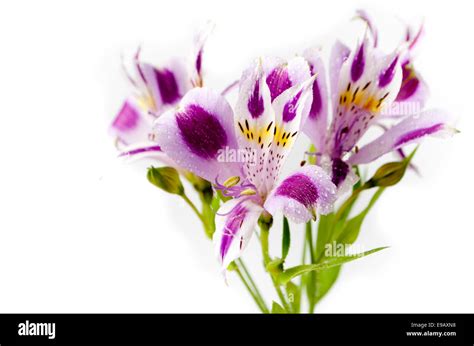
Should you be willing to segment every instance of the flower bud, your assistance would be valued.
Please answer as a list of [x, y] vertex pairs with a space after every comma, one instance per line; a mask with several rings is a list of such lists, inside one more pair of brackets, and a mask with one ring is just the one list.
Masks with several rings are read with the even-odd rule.
[[147, 177], [150, 182], [157, 187], [171, 194], [184, 195], [184, 188], [181, 182], [178, 172], [174, 168], [170, 167], [160, 167], [158, 168], [154, 167], [150, 167], [147, 173]]
[[387, 163], [383, 165], [378, 169], [370, 180], [365, 183], [367, 188], [377, 186], [381, 187], [385, 187], [392, 186], [398, 183], [403, 177], [406, 170], [407, 166], [406, 162], [402, 161], [400, 162], [393, 162]]

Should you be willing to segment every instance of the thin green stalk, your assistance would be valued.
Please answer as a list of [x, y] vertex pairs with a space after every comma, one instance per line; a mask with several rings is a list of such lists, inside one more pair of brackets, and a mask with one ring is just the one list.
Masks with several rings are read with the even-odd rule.
[[204, 220], [200, 212], [194, 204], [187, 196], [186, 194], [183, 194], [181, 195], [184, 200], [192, 209], [202, 222], [204, 223]]
[[[311, 272], [307, 274], [308, 276], [307, 290], [308, 294], [309, 313], [314, 313], [315, 301], [314, 297], [316, 292], [316, 283], [317, 275], [315, 272]], [[311, 221], [306, 224], [306, 244], [307, 242], [310, 254], [310, 261], [313, 265], [315, 262], [315, 256], [313, 240], [313, 235]]]
[[268, 311], [269, 311], [266, 305], [265, 301], [260, 292], [250, 273], [247, 268], [242, 259], [238, 259], [235, 261], [238, 266], [241, 267], [244, 273], [248, 279], [249, 283], [252, 287], [255, 294], [260, 301], [262, 305], [268, 313]]
[[235, 268], [236, 272], [246, 288], [254, 300], [257, 305], [263, 313], [267, 313], [269, 312], [267, 308], [262, 303], [256, 295], [243, 275], [238, 267]]
[[313, 241], [312, 228], [311, 221], [310, 221], [306, 223], [306, 237], [309, 248], [311, 263], [315, 264], [315, 258], [314, 245]]
[[191, 208], [201, 221], [203, 225], [205, 232], [208, 237], [210, 237], [210, 234], [212, 234], [212, 230], [210, 230], [208, 224], [205, 219], [201, 212], [200, 212], [192, 201], [188, 198], [186, 194], [183, 194], [181, 195], [184, 200]]
[[[261, 227], [260, 237], [264, 262], [265, 268], [271, 260], [269, 253], [269, 227], [265, 223], [261, 223]], [[291, 311], [292, 310], [290, 305], [287, 301], [279, 285], [276, 281], [271, 273], [269, 273], [275, 289], [280, 300], [282, 304], [287, 311]]]

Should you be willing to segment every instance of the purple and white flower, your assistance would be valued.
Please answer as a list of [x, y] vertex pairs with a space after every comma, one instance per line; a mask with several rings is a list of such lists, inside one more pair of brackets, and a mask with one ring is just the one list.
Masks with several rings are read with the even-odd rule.
[[[325, 213], [330, 211], [335, 198], [336, 189], [329, 177], [320, 167], [312, 165], [299, 169], [277, 185], [281, 169], [310, 111], [312, 100], [312, 87], [314, 79], [304, 58], [298, 57], [287, 62], [276, 59], [261, 59], [243, 73], [237, 103], [234, 111], [222, 95], [206, 88], [195, 88], [186, 94], [178, 107], [163, 114], [155, 123], [156, 140], [164, 152], [180, 166], [213, 183], [226, 196], [232, 198], [221, 206], [216, 215], [216, 231], [213, 238], [219, 259], [225, 268], [242, 253], [253, 233], [262, 212], [274, 214], [280, 211], [294, 222], [304, 222], [316, 217], [316, 212]], [[253, 162], [227, 162], [218, 159], [221, 150], [237, 150], [252, 153]]]
[[203, 86], [202, 64], [204, 45], [212, 26], [208, 25], [196, 37], [191, 62], [183, 58], [173, 58], [162, 66], [158, 67], [141, 60], [139, 48], [133, 58], [131, 74], [124, 66], [125, 73], [133, 88], [133, 92], [124, 102], [120, 110], [111, 125], [110, 130], [117, 140], [122, 157], [153, 157], [168, 163], [172, 162], [161, 150], [154, 137], [152, 129], [154, 120], [167, 110], [177, 105], [185, 94], [195, 86]]
[[[357, 179], [350, 166], [370, 162], [387, 153], [399, 150], [407, 144], [418, 142], [427, 136], [441, 136], [453, 134], [455, 130], [448, 125], [449, 119], [447, 114], [438, 110], [422, 110], [428, 94], [426, 84], [412, 66], [412, 49], [418, 41], [421, 31], [413, 37], [408, 33], [405, 41], [391, 53], [385, 54], [376, 47], [376, 40], [367, 35], [352, 51], [342, 43], [336, 42], [331, 53], [329, 72], [330, 92], [328, 97], [323, 61], [317, 52], [309, 51], [304, 55], [319, 77], [313, 87], [313, 100], [312, 109], [318, 110], [308, 117], [304, 130], [316, 147], [319, 164], [325, 167], [330, 174], [333, 182], [340, 191], [344, 191], [355, 183]], [[378, 138], [359, 149], [357, 144], [370, 127], [383, 120], [401, 119]], [[404, 106], [405, 102], [416, 102], [421, 108], [421, 112], [400, 112], [393, 116], [384, 116], [385, 112], [396, 105], [400, 109], [411, 109]], [[368, 22], [375, 39], [376, 30], [366, 15], [359, 15]], [[329, 119], [327, 110], [330, 106], [332, 115], [331, 124], [327, 126]]]

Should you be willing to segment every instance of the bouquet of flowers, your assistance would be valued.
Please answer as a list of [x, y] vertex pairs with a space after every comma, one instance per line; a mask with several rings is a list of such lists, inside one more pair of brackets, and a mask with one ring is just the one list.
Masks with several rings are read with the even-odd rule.
[[[365, 217], [384, 191], [400, 182], [408, 168], [416, 169], [412, 162], [416, 149], [406, 154], [403, 148], [430, 136], [447, 136], [455, 133], [447, 114], [440, 110], [425, 108], [429, 88], [414, 66], [413, 51], [423, 34], [423, 27], [414, 31], [409, 27], [400, 44], [387, 54], [378, 47], [378, 33], [371, 19], [365, 11], [358, 11], [356, 16], [366, 23], [367, 29], [360, 42], [352, 49], [338, 41], [333, 45], [329, 61], [324, 61], [319, 49], [308, 49], [290, 60], [260, 56], [241, 74], [241, 78], [223, 91], [217, 91], [206, 84], [203, 72], [203, 56], [206, 39], [211, 29], [205, 30], [197, 36], [192, 60], [177, 59], [160, 68], [142, 61], [139, 49], [132, 60], [133, 70], [125, 73], [133, 86], [133, 93], [124, 103], [111, 126], [121, 157], [154, 158], [161, 165], [148, 168], [147, 178], [155, 187], [183, 198], [201, 222], [206, 236], [212, 240], [215, 254], [225, 276], [233, 273], [239, 277], [262, 313], [299, 313], [304, 306], [310, 313], [334, 284], [344, 263], [381, 251], [384, 247], [351, 254], [349, 246], [357, 240]], [[264, 267], [274, 285], [278, 298], [270, 304], [263, 297], [241, 256], [251, 239], [260, 242]], [[282, 176], [282, 169], [299, 135], [307, 135], [312, 144], [302, 155], [306, 159], [290, 175]], [[291, 247], [291, 225], [305, 223], [305, 238], [299, 266], [287, 266], [286, 259], [289, 251], [298, 251]], [[270, 252], [269, 235], [275, 218], [284, 218], [280, 253]], [[364, 178], [358, 169], [391, 152], [396, 152], [398, 159], [380, 166], [371, 177]], [[372, 126], [383, 130], [380, 136], [359, 147], [360, 140]], [[200, 207], [192, 202], [182, 184], [182, 179], [190, 182], [201, 203]], [[368, 204], [357, 214], [352, 208], [362, 194], [372, 194]], [[225, 97], [236, 88], [238, 94], [236, 103], [231, 105]]]

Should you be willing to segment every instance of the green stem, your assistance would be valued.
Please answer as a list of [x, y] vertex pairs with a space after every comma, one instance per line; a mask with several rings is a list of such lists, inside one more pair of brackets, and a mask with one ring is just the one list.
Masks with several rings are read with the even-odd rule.
[[181, 195], [184, 200], [192, 209], [202, 222], [204, 222], [204, 220], [200, 212], [194, 204], [187, 196], [186, 194], [183, 194]]
[[[315, 303], [315, 298], [314, 296], [316, 292], [316, 287], [317, 273], [311, 272], [306, 275], [308, 275], [308, 282], [307, 284], [309, 309], [309, 313], [314, 313]], [[313, 265], [315, 262], [315, 255], [313, 242], [313, 238], [311, 220], [306, 225], [306, 239], [305, 239], [308, 244], [310, 255], [310, 261]]]
[[261, 312], [265, 313], [269, 313], [268, 309], [266, 307], [263, 303], [257, 296], [256, 294], [252, 289], [242, 273], [238, 267], [235, 269], [239, 277], [250, 294], [261, 311]]
[[309, 248], [311, 263], [315, 264], [315, 256], [313, 239], [312, 230], [312, 226], [311, 221], [310, 221], [306, 223], [306, 238]]
[[209, 238], [210, 236], [210, 234], [212, 234], [211, 230], [209, 230], [209, 228], [208, 224], [202, 214], [197, 208], [193, 202], [188, 198], [186, 194], [182, 194], [181, 196], [184, 200], [191, 208], [201, 221], [205, 230], [206, 236], [207, 234]]
[[[269, 253], [269, 235], [270, 227], [265, 223], [261, 223], [260, 226], [261, 230], [260, 237], [265, 268], [271, 260]], [[287, 302], [285, 297], [279, 285], [271, 273], [269, 273], [275, 289], [280, 300], [282, 304], [287, 311], [292, 311], [290, 304]]]
[[259, 290], [250, 273], [247, 268], [242, 259], [238, 259], [235, 261], [238, 266], [242, 268], [244, 274], [245, 274], [249, 281], [249, 283], [252, 287], [255, 294], [260, 301], [262, 305], [268, 313], [268, 311], [269, 311], [263, 298]]

